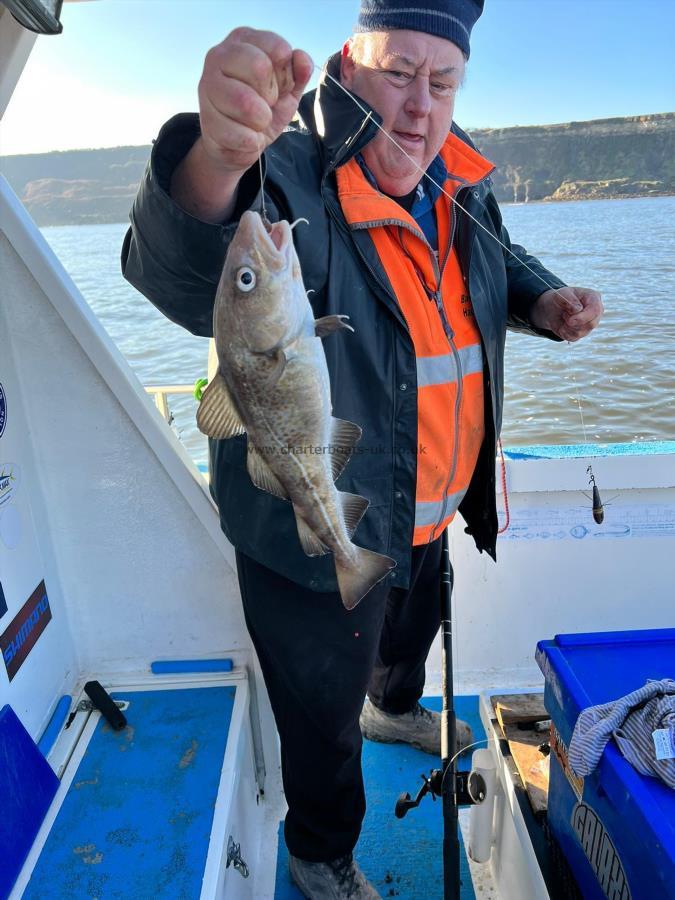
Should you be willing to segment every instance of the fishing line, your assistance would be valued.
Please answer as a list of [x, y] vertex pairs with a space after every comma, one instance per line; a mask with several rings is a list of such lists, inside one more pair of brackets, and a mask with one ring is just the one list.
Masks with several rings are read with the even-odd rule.
[[[568, 304], [568, 300], [558, 289], [554, 288], [538, 273], [526, 263], [475, 217], [416, 162], [384, 127], [372, 117], [372, 111], [367, 109], [360, 103], [358, 98], [347, 89], [341, 82], [320, 66], [314, 64], [314, 68], [322, 73], [350, 98], [359, 109], [366, 115], [366, 119], [371, 119], [377, 127], [394, 146], [408, 159], [419, 173], [425, 177], [471, 220], [501, 246], [504, 250], [548, 288]], [[572, 366], [570, 370], [572, 374], [577, 403], [579, 410], [584, 438], [584, 442], [587, 443], [586, 428], [582, 408], [581, 397]], [[592, 469], [589, 465], [591, 478], [593, 477]], [[572, 343], [568, 341], [568, 347]]]
[[[367, 110], [359, 101], [357, 97], [353, 94], [333, 76], [329, 72], [325, 71], [325, 75], [348, 96], [352, 99], [356, 106], [365, 114], [367, 119], [371, 119], [376, 126], [399, 151], [409, 160], [420, 174], [425, 177], [455, 205], [460, 209], [507, 252], [548, 288], [553, 291], [567, 303], [570, 301], [554, 288], [538, 273], [524, 262], [519, 257], [464, 207], [414, 160], [386, 129], [372, 117], [372, 111]], [[324, 70], [315, 64], [314, 68], [323, 72]]]
[[470, 748], [483, 744], [488, 745], [486, 749], [489, 749], [490, 742], [494, 742], [495, 746], [497, 746], [497, 739], [496, 735], [492, 734], [487, 737], [473, 742], [466, 745], [456, 752], [450, 759], [441, 780], [441, 795], [442, 793], [446, 778], [451, 769], [452, 764], [457, 760], [459, 756], [463, 754]]
[[[504, 250], [546, 287], [568, 304], [568, 299], [557, 289], [552, 287], [543, 277], [525, 262], [475, 217], [453, 196], [413, 159], [386, 129], [372, 117], [372, 110], [366, 109], [355, 95], [325, 69], [315, 64], [313, 68], [323, 74], [345, 94], [349, 97], [366, 118], [363, 124], [369, 119], [373, 121], [376, 126], [385, 136], [412, 164], [417, 171], [430, 182], [458, 208]], [[579, 411], [584, 439], [587, 444], [587, 435], [580, 393], [573, 367], [569, 367], [573, 381], [576, 400]], [[264, 177], [261, 154], [258, 159], [261, 189], [261, 215], [263, 222], [269, 230], [270, 226], [266, 212], [264, 192]], [[591, 465], [589, 467], [594, 491], [598, 491], [594, 478]]]
[[260, 181], [261, 205], [261, 218], [267, 230], [269, 231], [270, 223], [266, 213], [264, 186], [264, 178], [262, 162], [262, 154], [261, 152], [258, 158]]
[[[586, 430], [581, 401], [580, 397], [580, 393], [576, 379], [573, 367], [570, 370], [574, 384], [574, 388], [580, 416], [584, 438], [584, 442], [588, 444]], [[569, 341], [568, 344], [569, 347]]]

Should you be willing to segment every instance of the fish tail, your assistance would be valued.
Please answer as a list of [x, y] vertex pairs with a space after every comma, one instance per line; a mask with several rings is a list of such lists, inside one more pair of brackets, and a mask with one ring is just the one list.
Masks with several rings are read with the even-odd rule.
[[355, 552], [348, 565], [336, 558], [335, 563], [339, 589], [344, 606], [349, 610], [353, 609], [366, 594], [396, 566], [396, 562], [392, 559], [377, 552], [354, 546]]

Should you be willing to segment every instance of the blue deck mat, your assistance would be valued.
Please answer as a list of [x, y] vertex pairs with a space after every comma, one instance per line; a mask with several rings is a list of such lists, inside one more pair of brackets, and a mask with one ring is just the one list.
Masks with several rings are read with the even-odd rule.
[[142, 900], [158, 897], [186, 900], [200, 895], [216, 797], [235, 697], [234, 686], [117, 693], [113, 697], [131, 701], [126, 714], [129, 725], [116, 733], [102, 720], [98, 723], [25, 892], [24, 900], [79, 898]]
[[[440, 801], [433, 802], [430, 796], [425, 797], [420, 806], [410, 812], [401, 821], [394, 817], [394, 805], [399, 794], [407, 790], [414, 797], [421, 784], [420, 775], [441, 764], [434, 757], [402, 744], [390, 745], [364, 741], [363, 754], [363, 767], [367, 798], [367, 810], [360, 839], [354, 854], [367, 876], [383, 898], [396, 897], [402, 900], [441, 900], [443, 895], [442, 842], [442, 817]], [[280, 827], [275, 900], [302, 900], [302, 895], [291, 882], [288, 873], [288, 852], [283, 840], [283, 822]], [[470, 723], [476, 741], [485, 738], [485, 731], [480, 720], [477, 695], [455, 697], [455, 707], [458, 717]], [[460, 874], [462, 881], [461, 900], [476, 900], [463, 845], [460, 843]], [[432, 709], [441, 710], [441, 700], [437, 697], [423, 698], [423, 704]], [[469, 769], [472, 749], [460, 759], [460, 769]]]

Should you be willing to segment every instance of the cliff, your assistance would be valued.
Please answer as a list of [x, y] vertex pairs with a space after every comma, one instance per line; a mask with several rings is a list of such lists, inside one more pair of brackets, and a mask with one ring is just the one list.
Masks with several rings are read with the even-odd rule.
[[470, 133], [479, 150], [498, 166], [493, 178], [496, 195], [499, 201], [516, 202], [634, 197], [675, 194], [675, 112], [644, 116], [596, 120], [555, 125], [476, 130]]
[[126, 222], [141, 178], [150, 154], [150, 146], [124, 146], [115, 148], [62, 151], [41, 154], [7, 156], [0, 159], [0, 170], [39, 226], [93, 224]]
[[[504, 202], [635, 197], [675, 194], [675, 112], [643, 116], [576, 122], [556, 125], [473, 130], [471, 136], [481, 152], [498, 167], [492, 178], [497, 198]], [[149, 145], [10, 156], [0, 159], [0, 169], [39, 225], [80, 224], [126, 222], [141, 177], [150, 153]]]

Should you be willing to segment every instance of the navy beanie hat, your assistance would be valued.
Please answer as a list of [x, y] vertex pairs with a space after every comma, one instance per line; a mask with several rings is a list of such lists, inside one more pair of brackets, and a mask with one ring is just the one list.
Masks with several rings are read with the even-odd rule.
[[468, 59], [470, 51], [470, 34], [473, 26], [483, 11], [484, 0], [361, 0], [361, 5], [356, 32], [366, 32], [396, 30], [413, 30], [423, 32], [450, 40], [462, 50]]

